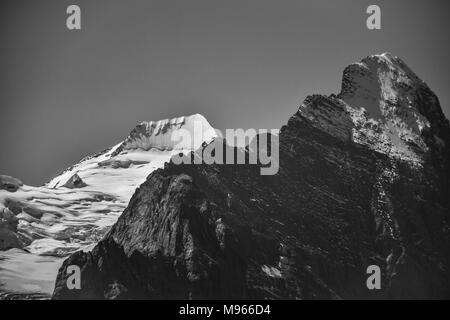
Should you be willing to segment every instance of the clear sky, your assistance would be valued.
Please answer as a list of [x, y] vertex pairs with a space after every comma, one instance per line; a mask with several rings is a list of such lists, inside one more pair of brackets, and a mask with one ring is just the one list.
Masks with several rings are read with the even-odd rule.
[[[437, 94], [446, 115], [450, 116], [450, 56], [449, 52], [450, 6], [448, 0], [419, 1], [309, 0], [88, 0], [0, 0], [0, 173], [18, 177], [28, 184], [39, 185], [84, 156], [113, 145], [123, 139], [137, 123], [201, 112], [216, 128], [278, 128], [285, 124], [306, 95], [314, 93], [328, 94], [339, 92], [342, 73], [345, 66], [368, 55], [387, 51], [402, 58]], [[82, 31], [69, 31], [66, 27], [66, 9], [69, 4], [78, 4], [82, 11]], [[382, 9], [382, 30], [371, 31], [366, 28], [366, 7], [377, 3]]]

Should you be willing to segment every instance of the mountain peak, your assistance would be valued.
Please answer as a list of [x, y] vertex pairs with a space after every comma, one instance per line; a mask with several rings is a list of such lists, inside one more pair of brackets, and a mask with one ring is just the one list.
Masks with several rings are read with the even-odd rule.
[[[120, 189], [124, 199], [129, 199], [136, 186], [140, 184], [150, 172], [163, 166], [165, 162], [169, 161], [172, 155], [172, 151], [188, 152], [199, 148], [204, 142], [208, 143], [216, 136], [216, 132], [203, 115], [196, 114], [184, 116], [156, 121], [144, 121], [137, 125], [124, 140], [114, 146], [94, 155], [86, 157], [51, 180], [47, 185], [50, 189], [64, 186], [75, 174], [93, 190], [100, 190], [111, 189], [111, 194]], [[192, 138], [184, 140], [180, 143], [172, 139], [172, 134], [178, 130], [188, 132]], [[123, 179], [131, 183], [126, 188], [124, 184]], [[121, 188], [116, 187], [115, 184], [122, 184]]]
[[194, 137], [194, 130], [201, 130], [202, 136], [202, 141], [192, 141], [193, 145], [189, 146], [183, 146], [183, 148], [195, 149], [200, 147], [203, 142], [208, 142], [216, 136], [215, 130], [203, 115], [197, 113], [192, 115], [178, 117], [170, 119], [165, 119], [157, 121], [146, 121], [142, 122], [134, 128], [113, 155], [115, 155], [126, 150], [142, 149], [147, 151], [151, 149], [166, 150], [172, 150], [178, 146], [177, 141], [173, 141], [171, 137], [174, 131], [183, 129], [191, 133], [191, 137]]
[[440, 150], [448, 139], [449, 129], [449, 124], [443, 113], [437, 97], [421, 79], [399, 58], [388, 53], [369, 56], [346, 67], [343, 72], [341, 92], [337, 95], [332, 94], [328, 97], [315, 95], [308, 97], [300, 107], [298, 114], [309, 121], [317, 128], [342, 140], [350, 140], [391, 156], [416, 163], [421, 163], [425, 154], [432, 150]]
[[[387, 118], [402, 116], [406, 118], [414, 118], [418, 119], [418, 128], [411, 128], [414, 132], [420, 131], [425, 127], [429, 126], [428, 121], [445, 118], [443, 114], [437, 98], [433, 92], [429, 89], [425, 82], [420, 79], [400, 58], [389, 53], [383, 53], [376, 55], [371, 55], [361, 60], [346, 67], [343, 73], [341, 91], [338, 96], [352, 107], [363, 108], [367, 111], [370, 117], [377, 120]], [[424, 95], [429, 97], [426, 107], [419, 99]]]

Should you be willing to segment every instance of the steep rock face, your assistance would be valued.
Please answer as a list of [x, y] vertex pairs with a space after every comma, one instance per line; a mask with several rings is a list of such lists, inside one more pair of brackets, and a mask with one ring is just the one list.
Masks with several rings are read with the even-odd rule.
[[384, 54], [367, 57], [360, 62], [349, 66], [344, 71], [341, 93], [337, 96], [344, 102], [347, 111], [351, 116], [355, 126], [353, 132], [353, 140], [375, 150], [416, 164], [424, 161], [427, 153], [432, 150], [438, 150], [444, 148], [442, 137], [447, 134], [448, 122], [443, 114], [436, 96], [421, 79], [417, 77], [402, 60], [389, 54]]
[[[369, 57], [345, 70], [342, 91], [339, 96], [309, 96], [279, 133], [279, 172], [272, 176], [261, 176], [258, 165], [176, 165], [171, 163], [152, 173], [134, 194], [128, 206], [112, 229], [92, 252], [77, 252], [67, 259], [59, 271], [54, 293], [54, 299], [89, 298], [105, 299], [122, 298], [260, 298], [278, 299], [421, 298], [450, 298], [450, 193], [448, 188], [450, 155], [450, 125], [443, 115], [436, 96], [397, 58], [385, 54]], [[82, 290], [68, 290], [66, 268], [70, 265], [81, 266]], [[381, 290], [368, 290], [366, 268], [371, 265], [380, 266], [382, 273]], [[375, 118], [369, 114], [370, 105], [360, 102], [366, 100], [378, 107], [379, 115]], [[410, 85], [403, 91], [403, 82]]]
[[[192, 177], [187, 175], [165, 176], [156, 174], [149, 177], [147, 182], [138, 189], [129, 206], [104, 241], [101, 241], [91, 254], [78, 252], [66, 262], [70, 264], [78, 264], [80, 259], [84, 261], [82, 286], [90, 286], [80, 293], [82, 298], [113, 297], [152, 298], [156, 299], [169, 298], [200, 298], [242, 295], [244, 288], [243, 282], [245, 269], [243, 257], [235, 256], [239, 249], [236, 239], [225, 233], [224, 226], [220, 220], [211, 220], [207, 199], [193, 183]], [[114, 275], [114, 282], [99, 278], [101, 284], [88, 280], [98, 277], [102, 271]], [[155, 208], [165, 208], [161, 215], [153, 215]], [[62, 298], [67, 297], [67, 292], [56, 290]], [[100, 256], [111, 257], [100, 262], [95, 258]], [[128, 273], [132, 268], [136, 268], [136, 272]], [[235, 278], [236, 273], [241, 273], [240, 278]], [[126, 288], [125, 292], [119, 292], [121, 288]], [[150, 269], [148, 261], [152, 261]]]

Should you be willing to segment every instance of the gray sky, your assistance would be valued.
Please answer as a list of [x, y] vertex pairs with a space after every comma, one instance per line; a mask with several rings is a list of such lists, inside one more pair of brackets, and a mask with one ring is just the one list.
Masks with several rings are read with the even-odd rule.
[[[0, 173], [16, 176], [28, 184], [39, 185], [84, 156], [108, 147], [125, 138], [131, 129], [140, 122], [201, 112], [216, 128], [278, 128], [285, 124], [306, 95], [314, 93], [328, 94], [339, 92], [342, 72], [345, 66], [370, 54], [388, 51], [402, 58], [437, 94], [446, 115], [450, 115], [450, 68], [448, 32], [450, 28], [448, 0], [419, 1], [303, 0], [109, 0], [105, 1], [63, 0], [0, 0]], [[367, 15], [365, 11], [369, 4], [379, 4], [382, 10], [382, 31], [369, 31], [365, 25]], [[69, 4], [78, 4], [82, 11], [82, 31], [66, 30], [66, 9]]]

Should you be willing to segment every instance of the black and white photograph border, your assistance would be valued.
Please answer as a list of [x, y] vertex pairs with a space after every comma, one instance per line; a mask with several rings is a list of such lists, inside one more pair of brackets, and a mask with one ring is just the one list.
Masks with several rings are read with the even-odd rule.
[[109, 1], [1, 0], [0, 15], [0, 300], [178, 300], [171, 313], [181, 317], [253, 316], [260, 319], [275, 313], [272, 303], [279, 300], [442, 300], [450, 299], [450, 90], [448, 1], [260, 0], [193, 0]]

